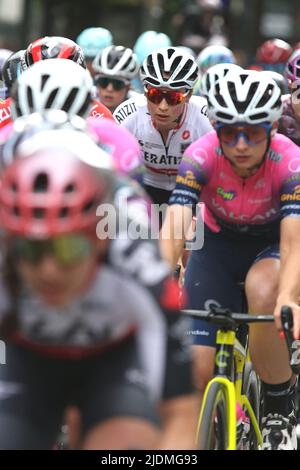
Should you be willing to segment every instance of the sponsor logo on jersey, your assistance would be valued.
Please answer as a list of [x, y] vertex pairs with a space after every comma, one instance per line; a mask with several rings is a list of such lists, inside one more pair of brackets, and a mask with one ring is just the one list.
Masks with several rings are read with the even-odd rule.
[[265, 186], [265, 181], [262, 177], [261, 179], [259, 179], [256, 183], [254, 187], [254, 189], [258, 189], [266, 187]]
[[116, 120], [120, 123], [124, 121], [125, 118], [137, 111], [137, 108], [135, 102], [130, 102], [128, 103], [123, 105], [114, 116]]
[[221, 196], [225, 201], [230, 201], [234, 199], [237, 195], [236, 191], [232, 190], [226, 191], [221, 187], [218, 187], [217, 190], [217, 194]]
[[0, 108], [0, 123], [1, 123], [7, 120], [11, 119], [11, 109], [9, 105], [8, 107], [4, 108]]
[[202, 187], [197, 181], [195, 177], [195, 176], [191, 170], [187, 170], [184, 176], [178, 175], [176, 179], [176, 183], [182, 184], [194, 189], [195, 189], [198, 191], [200, 191]]
[[289, 162], [288, 168], [292, 173], [296, 173], [300, 172], [300, 158], [298, 157], [294, 158]]
[[144, 158], [145, 162], [152, 164], [159, 165], [163, 164], [168, 165], [178, 165], [181, 161], [182, 157], [180, 156], [166, 155], [158, 155], [144, 151]]
[[282, 160], [282, 154], [279, 153], [274, 151], [275, 150], [270, 150], [269, 153], [269, 158], [270, 160], [275, 162], [278, 163]]
[[189, 130], [185, 130], [182, 135], [182, 137], [185, 141], [186, 140], [190, 137], [190, 132]]
[[281, 200], [282, 202], [287, 201], [300, 201], [300, 185], [297, 185], [294, 189], [294, 190], [293, 194], [283, 193], [281, 196]]

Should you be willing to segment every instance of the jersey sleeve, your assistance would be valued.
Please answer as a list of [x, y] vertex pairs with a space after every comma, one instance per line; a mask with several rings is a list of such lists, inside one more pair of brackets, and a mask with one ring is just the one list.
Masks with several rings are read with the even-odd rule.
[[208, 182], [212, 167], [213, 158], [209, 158], [209, 151], [207, 143], [207, 135], [199, 139], [187, 148], [179, 166], [178, 173], [176, 180], [176, 185], [171, 195], [169, 202], [170, 205], [176, 204], [196, 206], [200, 199], [202, 187]]
[[[286, 179], [283, 183], [280, 189], [280, 206], [281, 218], [290, 217], [295, 217], [300, 218], [300, 171], [293, 174]], [[299, 161], [300, 164], [300, 158]]]

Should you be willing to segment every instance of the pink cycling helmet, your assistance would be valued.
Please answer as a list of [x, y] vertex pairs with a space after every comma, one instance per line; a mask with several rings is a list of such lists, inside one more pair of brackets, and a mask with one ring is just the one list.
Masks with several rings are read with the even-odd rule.
[[142, 165], [141, 150], [137, 139], [125, 128], [119, 125], [110, 119], [105, 118], [101, 119], [89, 118], [87, 120], [90, 133], [94, 136], [106, 152], [110, 154], [113, 158], [115, 169], [121, 174], [130, 176], [132, 172]]
[[109, 191], [109, 185], [106, 179], [99, 171], [83, 162], [69, 151], [62, 148], [53, 150], [46, 148], [25, 158], [17, 159], [3, 171], [1, 177], [0, 200], [1, 204], [0, 209], [2, 227], [9, 232], [23, 236], [34, 238], [47, 238], [61, 234], [75, 232], [81, 232], [95, 234], [97, 222], [97, 208], [105, 199]]
[[285, 76], [287, 80], [292, 81], [296, 81], [294, 80], [300, 79], [300, 49], [296, 50], [295, 50], [287, 62], [285, 70]]

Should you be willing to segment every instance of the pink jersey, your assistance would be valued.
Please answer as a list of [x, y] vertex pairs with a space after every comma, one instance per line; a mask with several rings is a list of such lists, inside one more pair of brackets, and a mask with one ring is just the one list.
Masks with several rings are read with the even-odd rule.
[[216, 132], [212, 131], [199, 139], [187, 148], [180, 164], [175, 188], [170, 199], [170, 203], [183, 205], [190, 204], [194, 207], [200, 200], [205, 203], [204, 219], [209, 228], [216, 232], [222, 229], [256, 235], [270, 231], [277, 227], [281, 218], [288, 216], [300, 217], [300, 148], [285, 136], [277, 134], [273, 137], [264, 162], [255, 174], [245, 179], [236, 174], [228, 160], [224, 158]]

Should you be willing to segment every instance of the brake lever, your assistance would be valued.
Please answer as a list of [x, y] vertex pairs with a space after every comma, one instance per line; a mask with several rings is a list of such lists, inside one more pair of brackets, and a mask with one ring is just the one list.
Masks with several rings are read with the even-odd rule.
[[283, 306], [281, 310], [281, 321], [284, 334], [288, 349], [291, 370], [296, 374], [300, 374], [300, 340], [294, 340], [292, 329], [293, 327], [293, 318], [292, 309], [288, 306]]

